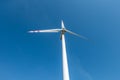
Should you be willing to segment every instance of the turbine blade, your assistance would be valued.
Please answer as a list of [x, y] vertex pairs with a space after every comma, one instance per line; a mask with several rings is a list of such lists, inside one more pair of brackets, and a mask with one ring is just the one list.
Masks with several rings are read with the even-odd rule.
[[47, 30], [37, 30], [27, 31], [30, 33], [55, 33], [61, 31], [61, 29], [49, 29]]
[[89, 39], [81, 35], [75, 33], [69, 30], [67, 30], [65, 31], [71, 34], [79, 37], [83, 39], [87, 40]]
[[63, 20], [61, 20], [61, 27], [64, 28], [65, 28]]

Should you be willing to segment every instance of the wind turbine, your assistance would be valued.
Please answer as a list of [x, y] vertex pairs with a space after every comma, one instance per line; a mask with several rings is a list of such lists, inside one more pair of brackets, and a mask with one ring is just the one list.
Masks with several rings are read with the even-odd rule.
[[55, 29], [41, 30], [37, 30], [29, 31], [29, 33], [54, 33], [61, 32], [60, 37], [60, 38], [62, 41], [62, 59], [63, 73], [63, 80], [70, 80], [69, 73], [68, 63], [66, 49], [65, 36], [66, 31], [67, 32], [71, 34], [79, 37], [83, 39], [86, 39], [87, 41], [87, 38], [78, 34], [75, 33], [65, 28], [63, 20], [61, 22], [61, 29]]

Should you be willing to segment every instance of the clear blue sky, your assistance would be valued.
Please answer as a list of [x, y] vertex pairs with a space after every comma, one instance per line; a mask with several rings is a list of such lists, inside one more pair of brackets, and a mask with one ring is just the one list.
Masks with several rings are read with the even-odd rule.
[[47, 0], [0, 0], [0, 80], [62, 80], [62, 65], [61, 52], [61, 42], [59, 38], [61, 36], [58, 34], [28, 34], [27, 31], [37, 29], [60, 28], [60, 23], [61, 19], [63, 19], [66, 27], [75, 32], [85, 36], [89, 38], [90, 40], [94, 41], [94, 44], [83, 40], [74, 36], [66, 34], [67, 51], [70, 71], [70, 76], [71, 80], [120, 80], [120, 0]]

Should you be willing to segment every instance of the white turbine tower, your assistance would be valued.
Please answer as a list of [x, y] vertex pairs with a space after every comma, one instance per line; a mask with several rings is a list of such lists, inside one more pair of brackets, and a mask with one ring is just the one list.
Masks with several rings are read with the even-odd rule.
[[83, 36], [77, 34], [71, 31], [66, 29], [64, 25], [64, 23], [65, 22], [61, 21], [61, 29], [55, 29], [41, 30], [37, 30], [29, 31], [29, 33], [44, 33], [44, 32], [48, 33], [61, 32], [60, 38], [62, 41], [62, 61], [63, 65], [62, 63], [63, 67], [63, 80], [70, 80], [69, 73], [68, 63], [67, 58], [66, 48], [65, 37], [65, 32], [67, 32], [74, 35], [79, 37], [83, 39], [86, 39], [87, 41], [87, 38]]

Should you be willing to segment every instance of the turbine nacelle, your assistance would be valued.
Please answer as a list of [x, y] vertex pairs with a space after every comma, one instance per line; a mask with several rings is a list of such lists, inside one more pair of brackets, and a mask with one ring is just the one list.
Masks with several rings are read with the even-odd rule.
[[62, 29], [61, 32], [61, 34], [64, 34], [66, 31], [66, 29]]

